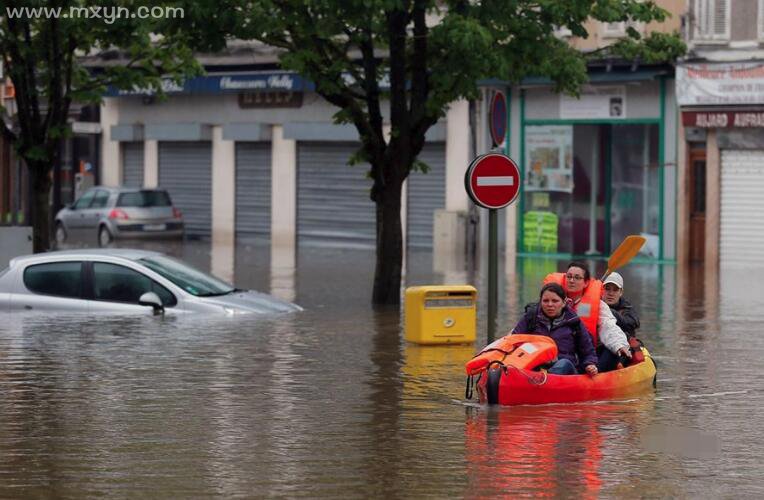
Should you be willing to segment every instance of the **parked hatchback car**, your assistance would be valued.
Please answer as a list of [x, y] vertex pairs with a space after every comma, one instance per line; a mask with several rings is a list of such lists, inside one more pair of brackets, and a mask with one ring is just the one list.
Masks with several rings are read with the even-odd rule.
[[184, 225], [181, 212], [173, 206], [169, 194], [163, 189], [116, 188], [97, 186], [88, 190], [72, 204], [60, 210], [55, 217], [55, 241], [60, 244], [73, 237], [85, 238], [97, 236], [99, 245], [104, 247], [116, 238], [183, 237]]
[[245, 313], [276, 313], [302, 310], [299, 306], [259, 292], [239, 289], [213, 276], [189, 266], [181, 261], [158, 252], [126, 249], [87, 249], [49, 252], [13, 258], [7, 268], [0, 272], [0, 311], [25, 311], [135, 314], [166, 313], [215, 313], [231, 315]]

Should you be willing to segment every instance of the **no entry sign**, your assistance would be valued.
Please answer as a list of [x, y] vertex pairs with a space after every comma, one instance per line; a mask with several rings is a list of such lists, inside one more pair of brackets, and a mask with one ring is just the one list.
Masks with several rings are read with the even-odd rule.
[[478, 157], [470, 164], [465, 175], [465, 187], [468, 194], [476, 205], [489, 209], [501, 209], [512, 203], [518, 194], [520, 185], [520, 175], [518, 166], [514, 161], [505, 155], [494, 153], [490, 153]]

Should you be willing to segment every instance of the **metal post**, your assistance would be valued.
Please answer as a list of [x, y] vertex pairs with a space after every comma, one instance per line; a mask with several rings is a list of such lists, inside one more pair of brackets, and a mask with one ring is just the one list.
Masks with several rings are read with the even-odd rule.
[[487, 302], [488, 306], [487, 317], [487, 340], [489, 344], [495, 340], [498, 299], [498, 221], [497, 210], [493, 209], [489, 209], [489, 240], [488, 245], [489, 249], [488, 268], [488, 295]]

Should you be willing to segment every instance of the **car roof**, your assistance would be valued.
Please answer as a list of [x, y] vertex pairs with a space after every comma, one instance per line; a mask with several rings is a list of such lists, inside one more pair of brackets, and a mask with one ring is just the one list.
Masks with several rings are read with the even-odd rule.
[[54, 261], [62, 257], [71, 258], [81, 258], [87, 260], [96, 257], [116, 257], [134, 261], [145, 257], [165, 255], [160, 252], [135, 249], [117, 248], [110, 248], [106, 249], [85, 249], [54, 251], [28, 255], [19, 256], [10, 260], [9, 268], [21, 264], [49, 262]]

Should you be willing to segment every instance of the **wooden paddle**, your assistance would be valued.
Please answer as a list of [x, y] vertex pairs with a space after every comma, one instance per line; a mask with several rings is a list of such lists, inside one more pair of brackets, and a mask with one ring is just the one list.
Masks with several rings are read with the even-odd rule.
[[646, 241], [646, 237], [635, 235], [629, 235], [624, 240], [616, 249], [612, 254], [608, 261], [608, 267], [601, 280], [602, 282], [611, 273], [629, 262], [639, 251]]

